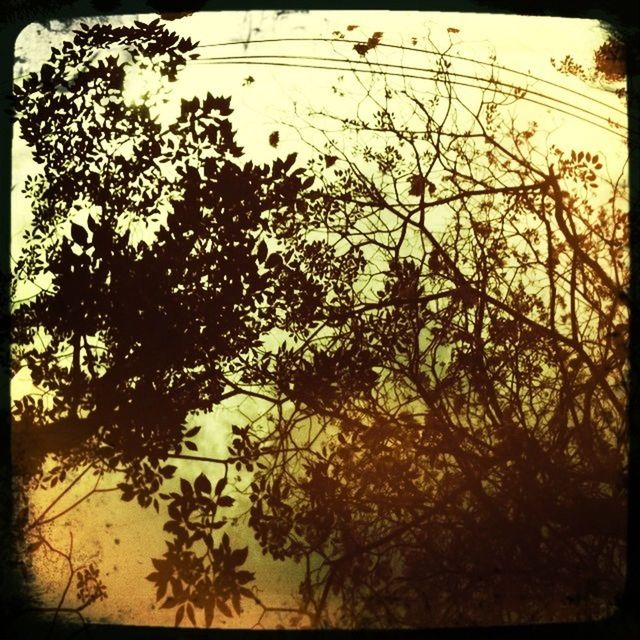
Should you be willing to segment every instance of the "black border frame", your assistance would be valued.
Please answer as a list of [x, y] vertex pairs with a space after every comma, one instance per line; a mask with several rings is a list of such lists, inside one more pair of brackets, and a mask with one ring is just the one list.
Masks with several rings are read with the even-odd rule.
[[[470, 12], [572, 17], [598, 19], [608, 24], [610, 30], [627, 43], [629, 122], [640, 122], [640, 6], [632, 1], [616, 0], [408, 0], [335, 1], [285, 0], [275, 3], [264, 0], [251, 0], [236, 4], [231, 0], [3, 0], [0, 9], [0, 363], [0, 619], [0, 630], [9, 638], [32, 638], [36, 640], [47, 637], [49, 623], [43, 619], [14, 616], [28, 595], [14, 558], [14, 536], [11, 525], [12, 515], [9, 379], [7, 365], [9, 356], [9, 272], [11, 165], [12, 128], [8, 97], [12, 81], [14, 44], [21, 30], [30, 23], [89, 16], [195, 10], [305, 9], [381, 9]], [[435, 639], [512, 638], [516, 640], [542, 637], [600, 638], [629, 640], [640, 638], [640, 533], [638, 502], [640, 498], [640, 316], [638, 309], [640, 286], [640, 137], [637, 127], [629, 127], [630, 171], [630, 189], [631, 315], [629, 420], [630, 426], [628, 546], [626, 587], [617, 610], [611, 617], [596, 622], [402, 631], [403, 635], [419, 637], [426, 633]], [[247, 637], [277, 638], [281, 635], [315, 637], [394, 637], [397, 631], [354, 630], [350, 631], [265, 631], [173, 628], [91, 624], [88, 637], [103, 640], [150, 638], [185, 640], [201, 640], [219, 635], [235, 639]], [[71, 625], [64, 628], [70, 636], [80, 625]]]

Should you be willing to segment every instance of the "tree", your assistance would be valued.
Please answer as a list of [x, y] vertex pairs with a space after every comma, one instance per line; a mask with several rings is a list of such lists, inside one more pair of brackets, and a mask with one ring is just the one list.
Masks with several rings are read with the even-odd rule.
[[619, 98], [625, 99], [627, 95], [626, 82], [626, 47], [624, 42], [615, 35], [610, 35], [593, 53], [592, 67], [586, 69], [570, 55], [566, 55], [561, 61], [551, 60], [554, 67], [563, 74], [576, 77], [586, 83], [598, 86], [606, 90], [614, 91]]
[[[362, 89], [347, 97], [358, 106], [358, 116], [338, 116], [328, 109], [311, 121], [327, 135], [315, 166], [323, 184], [313, 195], [320, 224], [337, 245], [357, 247], [367, 259], [354, 302], [327, 307], [326, 326], [332, 330], [313, 345], [266, 355], [271, 375], [260, 369], [256, 380], [272, 379], [286, 394], [290, 410], [281, 412], [270, 436], [281, 448], [255, 480], [251, 521], [266, 551], [309, 562], [301, 593], [304, 605], [314, 612], [314, 624], [394, 627], [535, 621], [604, 615], [623, 586], [625, 547], [627, 292], [629, 274], [626, 186], [623, 177], [609, 179], [596, 151], [547, 148], [539, 124], [510, 119], [508, 107], [527, 99], [527, 89], [501, 84], [494, 74], [470, 96], [446, 53], [437, 57], [429, 85], [430, 98], [403, 77], [394, 84], [387, 70], [371, 61], [357, 77]], [[338, 601], [327, 607], [332, 592]], [[336, 86], [337, 96], [349, 90]]]
[[[293, 238], [295, 213], [307, 205], [300, 196], [313, 180], [290, 156], [262, 166], [240, 161], [242, 151], [233, 140], [230, 99], [211, 96], [182, 101], [177, 119], [164, 125], [158, 115], [161, 93], [140, 104], [129, 102], [123, 89], [129, 72], [151, 71], [172, 82], [196, 46], [154, 22], [133, 27], [84, 26], [50, 60], [15, 89], [15, 113], [20, 132], [41, 169], [24, 187], [33, 207], [33, 225], [24, 235], [24, 250], [15, 267], [16, 281], [34, 282], [40, 289], [32, 298], [16, 303], [13, 317], [14, 373], [27, 366], [35, 391], [14, 402], [13, 427], [16, 468], [26, 479], [52, 486], [89, 464], [98, 477], [117, 471], [123, 473], [122, 498], [160, 509], [156, 495], [164, 479], [171, 477], [177, 467], [165, 464], [169, 453], [178, 455], [197, 430], [185, 426], [187, 415], [206, 410], [235, 392], [235, 360], [252, 351], [270, 331], [283, 325], [302, 328], [312, 321], [318, 298], [350, 278], [352, 254], [332, 255], [331, 265], [314, 265], [313, 254], [323, 243], [307, 243], [300, 234]], [[229, 543], [213, 548], [211, 534], [204, 541], [227, 562]], [[54, 459], [44, 474], [44, 461]], [[233, 552], [236, 565], [243, 553]]]
[[[98, 474], [122, 473], [121, 498], [167, 510], [168, 549], [149, 576], [164, 607], [175, 608], [177, 621], [212, 623], [215, 613], [239, 613], [245, 597], [270, 610], [250, 588], [247, 548], [232, 548], [225, 515], [242, 491], [228, 473], [233, 467], [250, 482], [248, 523], [267, 556], [305, 564], [306, 570], [292, 613], [303, 614], [310, 626], [414, 626], [543, 621], [602, 616], [623, 584], [625, 546], [627, 258], [626, 183], [607, 176], [596, 150], [566, 150], [546, 145], [543, 126], [508, 115], [527, 98], [527, 89], [501, 83], [494, 70], [467, 92], [447, 50], [438, 54], [428, 77], [412, 85], [405, 72], [397, 81], [374, 59], [381, 32], [353, 46], [360, 66], [335, 93], [360, 106], [355, 117], [326, 111], [309, 117], [326, 142], [308, 168], [296, 168], [293, 155], [263, 167], [241, 162], [242, 151], [234, 143], [228, 98], [183, 101], [178, 119], [165, 126], [153, 117], [153, 104], [128, 105], [121, 89], [130, 66], [150, 63], [171, 80], [195, 46], [154, 23], [133, 28], [88, 27], [16, 92], [16, 118], [43, 171], [28, 186], [37, 216], [16, 271], [44, 288], [14, 311], [16, 366], [26, 366], [52, 404], [30, 394], [16, 403], [14, 430], [27, 477], [51, 484], [88, 465]], [[165, 494], [160, 485], [177, 471], [168, 461], [196, 448], [185, 420], [233, 394], [253, 394], [271, 407], [266, 414], [234, 427], [227, 458], [208, 461], [225, 472], [212, 484], [209, 471]], [[46, 454], [56, 459], [55, 472], [41, 473]], [[127, 216], [144, 229], [138, 244]], [[134, 154], [117, 151], [133, 141]]]

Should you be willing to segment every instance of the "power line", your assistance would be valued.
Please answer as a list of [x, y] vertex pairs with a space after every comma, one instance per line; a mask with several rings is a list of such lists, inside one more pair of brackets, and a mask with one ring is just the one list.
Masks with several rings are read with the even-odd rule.
[[[570, 93], [618, 112], [626, 117], [628, 112], [600, 100], [536, 75], [492, 62], [488, 62], [456, 54], [443, 53], [439, 51], [402, 45], [386, 44], [381, 42], [376, 45], [376, 48], [382, 47], [416, 53], [424, 53], [478, 64], [505, 71], [537, 81]], [[319, 38], [279, 38], [251, 40], [247, 42], [241, 41], [232, 41], [200, 45], [196, 48], [204, 48], [250, 44], [301, 42], [321, 42], [337, 44], [343, 43], [348, 44], [365, 44], [362, 40]]]
[[[456, 77], [474, 81], [481, 81], [487, 83], [488, 88], [492, 85], [507, 87], [516, 91], [524, 91], [522, 96], [514, 96], [525, 100], [527, 95], [533, 95], [565, 106], [603, 120], [608, 123], [613, 122], [609, 118], [573, 104], [546, 94], [501, 81], [494, 78], [484, 78], [450, 71], [442, 72], [436, 69], [424, 69], [420, 67], [378, 62], [375, 66], [403, 70], [402, 77], [415, 77], [404, 73], [408, 71], [414, 71], [434, 74], [433, 77], [422, 77], [426, 80], [437, 80], [441, 72], [448, 77]], [[364, 60], [347, 60], [318, 56], [276, 55], [243, 55], [241, 56], [233, 56], [198, 58], [195, 62], [218, 62], [238, 60], [262, 60], [266, 59], [285, 60], [305, 60], [317, 62], [335, 62], [362, 65], [374, 68], [374, 65]], [[617, 126], [626, 129], [625, 125], [613, 123]], [[511, 95], [504, 91], [499, 91], [504, 95]], [[389, 75], [388, 71], [381, 72]], [[474, 85], [461, 85], [465, 87]], [[357, 69], [361, 71], [367, 69]]]
[[[365, 60], [355, 60], [314, 56], [272, 55], [214, 57], [195, 60], [207, 64], [247, 64], [340, 71], [354, 71], [353, 67], [329, 67], [310, 64], [292, 64], [280, 62], [251, 61], [266, 58], [282, 60], [292, 59], [349, 64], [367, 65], [368, 69], [358, 69], [373, 74], [378, 73], [391, 76], [422, 80], [433, 80], [437, 78], [422, 75], [377, 71], [372, 68], [373, 63]], [[446, 75], [484, 82], [489, 86], [495, 85], [495, 90], [503, 95], [515, 97], [509, 92], [499, 89], [498, 85], [515, 90], [519, 89], [525, 92], [521, 99], [565, 114], [626, 139], [625, 134], [599, 123], [561, 108], [528, 97], [528, 93], [563, 105], [605, 121], [607, 124], [626, 130], [626, 126], [615, 122], [608, 118], [550, 95], [491, 78], [480, 78], [447, 70]], [[416, 53], [425, 53], [474, 63], [505, 71], [541, 82], [618, 112], [626, 116], [626, 112], [602, 101], [543, 78], [505, 66], [479, 60], [455, 54], [442, 53], [435, 50], [391, 44], [379, 43], [375, 47], [383, 47]], [[306, 42], [320, 42], [338, 44], [364, 44], [360, 40], [325, 38], [277, 38], [250, 40], [252, 44]], [[437, 75], [439, 71], [403, 65], [376, 62], [376, 66], [430, 73]], [[199, 45], [195, 48], [207, 48], [247, 44], [241, 40]], [[472, 88], [483, 88], [478, 85], [453, 80], [451, 84]], [[20, 78], [14, 78], [14, 82]]]
[[[221, 59], [209, 61], [205, 60], [199, 62], [196, 60], [191, 63], [203, 65], [222, 65], [226, 64], [231, 65], [236, 64], [243, 65], [271, 66], [332, 71], [353, 71], [353, 68], [349, 67], [323, 66], [311, 64], [297, 64], [285, 62], [274, 62], [243, 60], [229, 60]], [[531, 103], [554, 110], [592, 125], [618, 136], [626, 141], [628, 136], [602, 124], [571, 112], [552, 105], [529, 98], [525, 95], [521, 99], [525, 100]], [[393, 72], [378, 71], [370, 68], [361, 70], [367, 73], [388, 75], [392, 77], [399, 77], [422, 80], [429, 80], [430, 78], [418, 75]], [[479, 88], [478, 85], [452, 80], [451, 84], [472, 88]], [[496, 87], [495, 91], [504, 95], [511, 96], [513, 95]], [[612, 121], [608, 120], [610, 124], [624, 128], [622, 125], [618, 125]]]
[[[425, 53], [473, 63], [490, 67], [492, 69], [499, 69], [546, 84], [617, 112], [626, 117], [627, 112], [617, 107], [554, 82], [545, 79], [530, 73], [521, 71], [507, 66], [455, 54], [443, 53], [439, 51], [401, 45], [379, 43], [375, 46], [415, 53]], [[338, 44], [364, 44], [361, 40], [322, 38], [278, 38], [250, 40], [250, 44], [303, 42], [320, 42]], [[587, 109], [575, 106], [568, 102], [531, 89], [526, 89], [527, 92], [559, 103], [587, 113], [592, 113]], [[244, 41], [230, 41], [226, 42], [199, 45], [195, 48], [207, 48], [227, 46], [234, 46], [248, 44]], [[404, 68], [421, 72], [421, 68], [387, 63], [375, 63], [392, 68]], [[367, 61], [345, 59], [340, 62], [371, 64]], [[517, 85], [496, 80], [491, 81], [516, 89]], [[471, 79], [476, 79], [468, 74], [450, 73], [448, 74]], [[303, 59], [314, 59], [321, 60], [321, 57], [301, 56], [294, 56]], [[28, 72], [14, 78], [13, 82], [30, 75]], [[255, 58], [268, 57], [266, 56], [250, 56]], [[269, 56], [283, 58], [291, 56], [280, 56]], [[595, 116], [607, 120], [605, 116]]]

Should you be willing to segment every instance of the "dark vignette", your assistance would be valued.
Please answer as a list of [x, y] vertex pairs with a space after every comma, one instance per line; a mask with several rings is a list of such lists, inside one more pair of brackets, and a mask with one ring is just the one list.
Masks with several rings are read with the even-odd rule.
[[[21, 30], [32, 21], [65, 20], [87, 16], [180, 11], [248, 9], [378, 9], [451, 11], [559, 16], [597, 19], [609, 24], [609, 30], [627, 43], [629, 121], [640, 120], [640, 10], [631, 3], [600, 0], [519, 0], [404, 0], [392, 3], [377, 0], [349, 2], [330, 0], [311, 2], [307, 0], [271, 2], [252, 0], [237, 4], [230, 0], [4, 0], [0, 9], [0, 193], [3, 214], [0, 218], [0, 414], [2, 439], [0, 445], [0, 609], [1, 629], [6, 638], [47, 638], [49, 624], [37, 618], [17, 614], [33, 597], [19, 572], [13, 545], [9, 392], [9, 271], [11, 164], [11, 125], [7, 96], [11, 86], [14, 43]], [[631, 304], [630, 377], [629, 419], [630, 425], [628, 550], [627, 584], [615, 615], [598, 622], [505, 627], [429, 630], [429, 636], [437, 638], [527, 638], [552, 637], [630, 639], [640, 637], [640, 555], [638, 547], [640, 536], [637, 501], [640, 495], [640, 437], [637, 430], [640, 419], [640, 316], [637, 309], [640, 292], [640, 138], [636, 129], [630, 126], [630, 245], [632, 273], [630, 291]], [[67, 638], [82, 635], [101, 640], [147, 638], [201, 639], [220, 634], [234, 639], [259, 635], [265, 638], [279, 637], [280, 631], [208, 630], [102, 625], [92, 625], [87, 631], [74, 626], [60, 627], [54, 637]], [[339, 638], [351, 636], [395, 636], [395, 632], [289, 631], [285, 635], [335, 636]], [[416, 630], [404, 633], [421, 637], [423, 632]]]

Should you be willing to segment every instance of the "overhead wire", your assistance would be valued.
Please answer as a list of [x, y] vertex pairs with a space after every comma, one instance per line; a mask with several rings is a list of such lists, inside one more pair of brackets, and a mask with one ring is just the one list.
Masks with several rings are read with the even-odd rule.
[[[468, 62], [501, 70], [540, 82], [617, 112], [626, 117], [626, 111], [596, 98], [536, 75], [493, 62], [489, 62], [466, 56], [413, 46], [391, 44], [379, 42], [374, 48], [384, 48], [413, 53], [421, 53]], [[275, 38], [253, 39], [245, 41], [229, 41], [217, 43], [198, 44], [196, 49], [244, 45], [251, 44], [296, 43], [322, 43], [362, 45], [364, 41], [344, 38], [306, 37], [308, 38]], [[566, 101], [535, 90], [494, 79], [480, 78], [484, 81], [500, 84], [514, 89], [518, 88], [537, 96], [546, 99], [571, 107], [576, 110], [594, 115], [598, 118], [611, 122], [606, 116], [594, 114], [588, 109], [580, 107]], [[377, 64], [391, 68], [402, 68], [414, 71], [424, 71], [421, 67], [408, 66], [377, 62]], [[281, 55], [268, 57], [309, 59], [326, 60], [322, 57], [308, 56], [288, 56]], [[339, 62], [351, 63], [372, 64], [366, 60], [350, 60], [346, 58], [334, 60]], [[450, 72], [448, 74], [475, 80], [475, 76]], [[30, 74], [26, 73], [14, 78], [14, 82]], [[614, 126], [627, 129], [625, 125], [614, 122]], [[268, 56], [259, 56], [253, 55], [252, 58], [262, 58]], [[200, 60], [213, 60], [213, 58], [200, 58]], [[417, 80], [416, 76], [407, 76]], [[235, 57], [225, 57], [230, 60]], [[317, 68], [311, 66], [307, 68]], [[430, 70], [425, 70], [434, 73]]]
[[[549, 85], [618, 112], [623, 116], [627, 116], [627, 112], [622, 109], [591, 96], [586, 95], [578, 91], [536, 75], [493, 62], [489, 62], [457, 54], [442, 52], [436, 50], [380, 42], [376, 44], [376, 48], [394, 49], [412, 53], [424, 53], [486, 66], [505, 71]], [[338, 44], [343, 43], [357, 45], [365, 44], [364, 40], [360, 40], [314, 37], [316, 38], [282, 38], [254, 39], [247, 41], [229, 41], [218, 43], [199, 44], [197, 49], [238, 45], [274, 43], [291, 43], [318, 42]]]
[[[248, 55], [242, 56], [201, 57], [189, 62], [199, 64], [240, 64], [312, 69], [333, 71], [364, 72], [418, 80], [435, 80], [439, 71], [419, 67], [344, 58], [332, 58], [320, 56], [278, 55]], [[452, 84], [463, 87], [489, 89], [492, 85], [496, 92], [506, 96], [516, 97], [515, 95], [498, 87], [506, 87], [514, 91], [524, 91], [523, 95], [518, 97], [526, 101], [564, 114], [614, 134], [626, 140], [627, 125], [616, 122], [609, 117], [595, 113], [588, 109], [539, 91], [499, 80], [495, 77], [485, 78], [446, 70], [447, 76], [486, 83], [485, 87], [456, 80], [451, 80]], [[384, 48], [413, 53], [421, 53], [468, 62], [489, 67], [493, 70], [498, 69], [530, 79], [569, 93], [626, 116], [627, 112], [603, 101], [539, 76], [503, 65], [456, 54], [413, 46], [401, 45], [378, 42], [374, 48]], [[245, 46], [249, 44], [322, 43], [358, 45], [366, 44], [363, 40], [339, 38], [316, 37], [290, 38], [270, 38], [230, 41], [197, 45], [196, 49], [201, 49], [232, 46]], [[327, 62], [352, 65], [366, 65], [366, 68], [323, 66], [312, 64], [295, 64], [280, 61], [290, 59], [305, 60], [315, 62]], [[605, 122], [608, 126], [554, 105], [543, 102], [530, 97], [532, 95], [586, 114]], [[406, 73], [406, 70], [434, 74], [429, 76]], [[390, 69], [400, 69], [404, 72], [383, 71], [382, 67]], [[28, 73], [14, 79], [14, 81], [29, 75]], [[372, 65], [377, 65], [381, 70], [374, 69]]]
[[[208, 65], [227, 65], [268, 66], [350, 72], [354, 71], [409, 79], [424, 80], [432, 80], [436, 79], [429, 76], [390, 71], [374, 68], [370, 65], [364, 68], [354, 70], [351, 66], [340, 67], [334, 66], [323, 66], [316, 64], [306, 64], [277, 61], [288, 56], [266, 56], [276, 61], [255, 60], [256, 56], [239, 56], [226, 58], [196, 59], [191, 64]], [[554, 105], [536, 100], [527, 96], [527, 89], [522, 89], [525, 93], [518, 98], [526, 101], [567, 115], [604, 130], [626, 140], [626, 134], [616, 130], [618, 128], [626, 131], [626, 126], [615, 122], [609, 118], [595, 114], [590, 114], [595, 117], [607, 121], [608, 126]], [[496, 92], [509, 97], [516, 97], [512, 93], [498, 87], [504, 83], [490, 79], [476, 78], [462, 74], [447, 72], [450, 76], [470, 77], [477, 81], [487, 82], [487, 87], [481, 87], [477, 84], [470, 83], [457, 80], [449, 80], [453, 85], [471, 88], [493, 88]], [[331, 62], [347, 64], [353, 64], [354, 61], [337, 59]], [[592, 113], [587, 110], [573, 106], [568, 103], [562, 103], [586, 113]], [[290, 56], [295, 59], [305, 59], [301, 56]], [[379, 63], [380, 67], [389, 66], [383, 63]], [[402, 65], [394, 65], [402, 68]], [[549, 100], [555, 100], [549, 96]]]
[[[246, 61], [249, 65], [254, 60], [259, 61], [268, 60], [305, 60], [305, 61], [363, 65], [366, 68], [356, 69], [335, 69], [339, 71], [367, 71], [367, 66], [371, 72], [414, 79], [437, 80], [438, 76], [455, 77], [473, 81], [486, 83], [488, 89], [493, 85], [513, 89], [514, 94], [498, 89], [499, 93], [521, 99], [554, 109], [566, 114], [570, 113], [551, 105], [527, 98], [530, 94], [562, 105], [592, 116], [616, 127], [626, 130], [626, 126], [613, 121], [610, 117], [594, 113], [587, 109], [543, 93], [499, 80], [495, 78], [486, 78], [450, 71], [443, 71], [405, 65], [379, 62], [371, 63], [365, 60], [353, 60], [315, 56], [283, 55], [276, 54], [272, 55], [253, 55], [210, 57], [200, 57], [192, 62], [197, 63], [228, 63], [239, 64], [234, 61]], [[403, 73], [391, 73], [383, 70], [377, 71], [375, 67], [401, 70]], [[412, 71], [434, 74], [431, 76], [417, 76], [405, 72]], [[456, 85], [471, 87], [477, 86], [455, 81]], [[602, 126], [592, 121], [576, 115], [581, 119], [597, 126]], [[307, 68], [319, 68], [333, 70], [335, 67], [318, 67], [310, 66]], [[515, 94], [519, 91], [524, 92], [519, 97]], [[602, 127], [608, 131], [607, 127]]]

